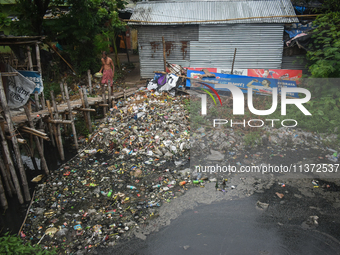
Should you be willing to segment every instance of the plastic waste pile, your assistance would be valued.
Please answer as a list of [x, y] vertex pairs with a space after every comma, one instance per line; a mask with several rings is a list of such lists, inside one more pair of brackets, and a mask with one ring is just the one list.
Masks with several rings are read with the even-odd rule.
[[173, 98], [166, 95], [157, 96], [149, 92], [140, 91], [124, 101], [119, 101], [114, 108], [110, 109], [110, 113], [89, 139], [89, 145], [73, 159], [65, 164], [42, 183], [38, 185], [35, 196], [22, 232], [25, 240], [32, 240], [33, 244], [39, 243], [47, 247], [57, 247], [67, 253], [83, 252], [100, 245], [107, 246], [114, 245], [115, 241], [131, 229], [145, 223], [152, 217], [157, 217], [157, 208], [163, 204], [169, 202], [184, 192], [185, 187], [203, 185], [201, 182], [193, 183], [190, 176], [189, 161], [189, 124], [188, 115], [184, 106], [188, 96], [178, 96]]

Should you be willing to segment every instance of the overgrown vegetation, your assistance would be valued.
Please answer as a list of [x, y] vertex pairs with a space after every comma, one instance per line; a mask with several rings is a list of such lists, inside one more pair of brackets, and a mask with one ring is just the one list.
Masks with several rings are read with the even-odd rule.
[[307, 58], [309, 62], [309, 70], [313, 77], [318, 78], [323, 78], [340, 77], [340, 12], [331, 12], [324, 15], [319, 15], [313, 24], [318, 27], [314, 29], [312, 35], [313, 42], [310, 46], [310, 49], [307, 53]]
[[11, 235], [7, 232], [4, 236], [0, 237], [0, 254], [15, 255], [33, 254], [40, 255], [48, 255], [57, 254], [56, 250], [54, 249], [50, 250], [46, 250], [37, 245], [33, 247], [30, 242], [28, 242], [24, 244], [22, 240], [18, 236], [14, 235]]
[[[61, 53], [67, 59], [69, 59], [77, 73], [81, 74], [85, 72], [89, 69], [96, 73], [100, 68], [100, 63], [97, 58], [102, 51], [109, 51], [110, 45], [112, 45], [116, 54], [116, 64], [120, 70], [120, 64], [117, 55], [116, 36], [125, 30], [125, 23], [118, 18], [118, 9], [123, 9], [126, 2], [122, 0], [45, 0], [37, 1], [17, 0], [17, 4], [14, 7], [20, 21], [11, 22], [12, 26], [12, 34], [19, 35], [46, 35], [48, 41], [56, 41], [63, 46]], [[51, 15], [59, 18], [44, 19], [47, 10], [51, 10]], [[7, 25], [8, 21], [2, 18], [0, 26]]]

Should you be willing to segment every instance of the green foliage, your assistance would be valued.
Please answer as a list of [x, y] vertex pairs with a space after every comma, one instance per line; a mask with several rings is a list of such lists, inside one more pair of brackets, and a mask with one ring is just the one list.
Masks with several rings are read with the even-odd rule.
[[331, 12], [324, 15], [319, 15], [314, 23], [317, 27], [317, 28], [313, 30], [312, 39], [313, 37], [313, 44], [311, 49], [307, 53], [307, 59], [309, 62], [309, 70], [313, 77], [323, 78], [330, 77], [340, 77], [340, 12]]
[[51, 100], [50, 91], [54, 91], [54, 95], [56, 96], [61, 93], [61, 91], [60, 84], [57, 82], [44, 82], [44, 91], [45, 99], [47, 100]]
[[[64, 52], [69, 55], [71, 64], [79, 74], [85, 72], [89, 69], [95, 72], [99, 71], [101, 63], [98, 57], [100, 52], [109, 48], [111, 41], [115, 42], [115, 38], [118, 33], [125, 30], [125, 24], [118, 18], [118, 10], [125, 7], [126, 2], [122, 0], [42, 0], [38, 1], [18, 0], [15, 9], [18, 14], [19, 22], [15, 22], [13, 28], [16, 34], [25, 35], [38, 35], [42, 34], [47, 35], [50, 40], [57, 41], [63, 46]], [[52, 14], [58, 15], [58, 18], [48, 20], [44, 20], [43, 17], [48, 9], [52, 9]], [[60, 12], [58, 5], [69, 6], [69, 12]]]
[[57, 254], [55, 250], [45, 250], [38, 245], [38, 246], [33, 247], [29, 242], [25, 244], [22, 241], [18, 236], [14, 235], [10, 235], [7, 232], [4, 236], [0, 237], [0, 254], [16, 255], [29, 254], [44, 255]]
[[258, 131], [256, 132], [251, 132], [247, 133], [244, 137], [244, 141], [246, 146], [253, 147], [257, 146], [262, 145], [261, 133]]
[[9, 27], [11, 24], [11, 19], [7, 18], [7, 14], [3, 13], [0, 7], [1, 12], [0, 15], [0, 29], [2, 29], [4, 27]]

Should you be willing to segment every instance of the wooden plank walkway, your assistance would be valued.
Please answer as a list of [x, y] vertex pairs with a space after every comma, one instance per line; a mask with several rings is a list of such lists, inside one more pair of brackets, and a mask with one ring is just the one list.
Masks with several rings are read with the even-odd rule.
[[[27, 117], [24, 112], [15, 111], [17, 112], [11, 112], [12, 116], [12, 120], [15, 124], [17, 126], [23, 124], [27, 122]], [[45, 110], [41, 110], [36, 112], [32, 112], [31, 115], [33, 122], [35, 122], [42, 118], [43, 118], [50, 115], [48, 109], [46, 108]], [[88, 100], [89, 106], [94, 106], [94, 105], [103, 103], [103, 100], [102, 96], [96, 95], [98, 96], [92, 97], [88, 96]], [[82, 108], [82, 103], [81, 99], [76, 99], [78, 100], [71, 101], [71, 105], [73, 111], [77, 109]], [[126, 97], [131, 95], [135, 93], [139, 88], [145, 86], [143, 85], [138, 85], [125, 91], [125, 95]], [[65, 103], [59, 104], [57, 105], [59, 114], [60, 113], [64, 113], [68, 111], [68, 107], [66, 101]], [[124, 92], [117, 92], [112, 94], [112, 98], [116, 99], [124, 97]]]

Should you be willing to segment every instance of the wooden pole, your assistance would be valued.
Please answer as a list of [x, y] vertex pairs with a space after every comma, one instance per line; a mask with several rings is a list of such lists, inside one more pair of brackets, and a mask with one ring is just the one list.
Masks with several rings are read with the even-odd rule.
[[47, 124], [50, 135], [53, 147], [54, 146], [55, 148], [56, 145], [53, 132], [52, 128], [52, 124], [50, 123]]
[[[25, 199], [26, 201], [30, 201], [31, 197], [30, 196], [29, 189], [26, 176], [25, 170], [23, 164], [19, 147], [12, 120], [11, 114], [8, 106], [6, 97], [5, 95], [3, 86], [2, 81], [1, 72], [0, 74], [0, 98], [2, 106], [3, 112], [4, 110], [6, 120], [9, 130], [10, 135], [12, 138], [12, 142], [17, 161], [23, 187]], [[4, 140], [6, 140], [5, 138], [4, 136]]]
[[11, 188], [10, 181], [10, 177], [9, 177], [4, 163], [2, 158], [0, 156], [0, 167], [1, 173], [4, 179], [5, 186], [8, 194], [9, 194], [10, 197], [13, 197], [12, 186]]
[[39, 100], [39, 95], [37, 91], [34, 93], [35, 101], [35, 111], [38, 112], [39, 110], [39, 103], [40, 105]]
[[92, 84], [91, 75], [91, 71], [89, 70], [87, 71], [88, 79], [89, 89], [89, 93], [92, 94]]
[[[43, 149], [40, 141], [38, 137], [36, 136], [34, 136], [35, 143], [39, 153], [41, 161], [41, 167], [47, 175], [49, 175], [49, 171], [44, 155]], [[28, 106], [24, 106], [24, 108], [28, 121], [29, 124], [31, 128], [34, 128], [34, 125], [29, 111], [27, 107]]]
[[[42, 118], [40, 118], [39, 121], [39, 128], [41, 132], [44, 131], [45, 131], [44, 128], [44, 121], [43, 123]], [[44, 151], [44, 142], [43, 138], [40, 138], [40, 142], [43, 153]]]
[[31, 50], [30, 46], [27, 46], [27, 52], [29, 67], [30, 71], [33, 71], [33, 65], [32, 61]]
[[233, 59], [232, 63], [231, 74], [233, 74], [234, 66], [236, 55], [237, 48], [235, 48], [234, 53]]
[[[57, 138], [59, 142], [59, 149], [61, 160], [64, 161], [65, 159], [63, 146], [62, 141], [61, 131], [60, 128], [60, 124], [56, 124], [56, 129]], [[59, 119], [59, 114], [58, 109], [56, 104], [54, 95], [54, 91], [51, 91], [51, 98], [55, 114], [55, 119]]]
[[41, 100], [42, 110], [45, 110], [46, 107], [45, 106], [46, 102], [45, 104], [45, 99], [44, 94], [45, 93], [41, 92]]
[[111, 104], [112, 92], [112, 88], [110, 83], [111, 83], [110, 79], [108, 82], [108, 102], [109, 108], [111, 108]]
[[[83, 92], [83, 88], [80, 88], [79, 91], [80, 98], [82, 103], [82, 107], [85, 108], [85, 104]], [[83, 111], [83, 115], [86, 126], [89, 131], [89, 124], [90, 126], [87, 116], [88, 116], [85, 111]]]
[[[0, 128], [0, 136], [2, 140], [2, 144], [5, 156], [12, 178], [16, 191], [18, 199], [20, 204], [23, 204], [24, 202], [23, 196], [22, 195], [20, 186], [16, 172], [11, 156], [5, 136], [3, 132], [2, 128]], [[0, 78], [0, 82], [2, 86], [2, 81]]]
[[[102, 96], [103, 104], [107, 104], [106, 99], [105, 91], [106, 93], [106, 91], [104, 83], [102, 86]], [[105, 106], [103, 108], [103, 112], [105, 118], [107, 111], [107, 107]]]
[[124, 36], [125, 42], [126, 52], [129, 65], [130, 64], [129, 55], [127, 44], [126, 36]]
[[36, 56], [38, 71], [40, 74], [42, 79], [42, 71], [41, 66], [40, 55], [40, 51], [39, 44], [37, 43], [35, 44], [36, 50]]
[[0, 177], [0, 199], [2, 207], [6, 210], [8, 208], [8, 204], [5, 194], [1, 178], [1, 174]]
[[163, 50], [163, 56], [164, 68], [164, 72], [166, 72], [166, 48], [164, 36], [162, 36]]
[[[83, 97], [86, 109], [89, 109], [90, 108], [89, 103], [88, 103], [87, 92], [85, 88], [83, 88]], [[92, 125], [90, 112], [87, 112], [87, 116], [88, 126], [89, 133], [92, 133]]]
[[61, 81], [60, 84], [61, 91], [62, 97], [62, 99], [65, 103], [65, 93], [64, 92], [63, 81]]
[[69, 97], [69, 95], [67, 86], [66, 82], [64, 86], [65, 90], [65, 94], [68, 107], [69, 111], [72, 114], [69, 114], [69, 117], [72, 123], [71, 124], [74, 140], [75, 146], [78, 151], [79, 148], [77, 138], [77, 136], [74, 122], [74, 118], [72, 113], [72, 109]]

